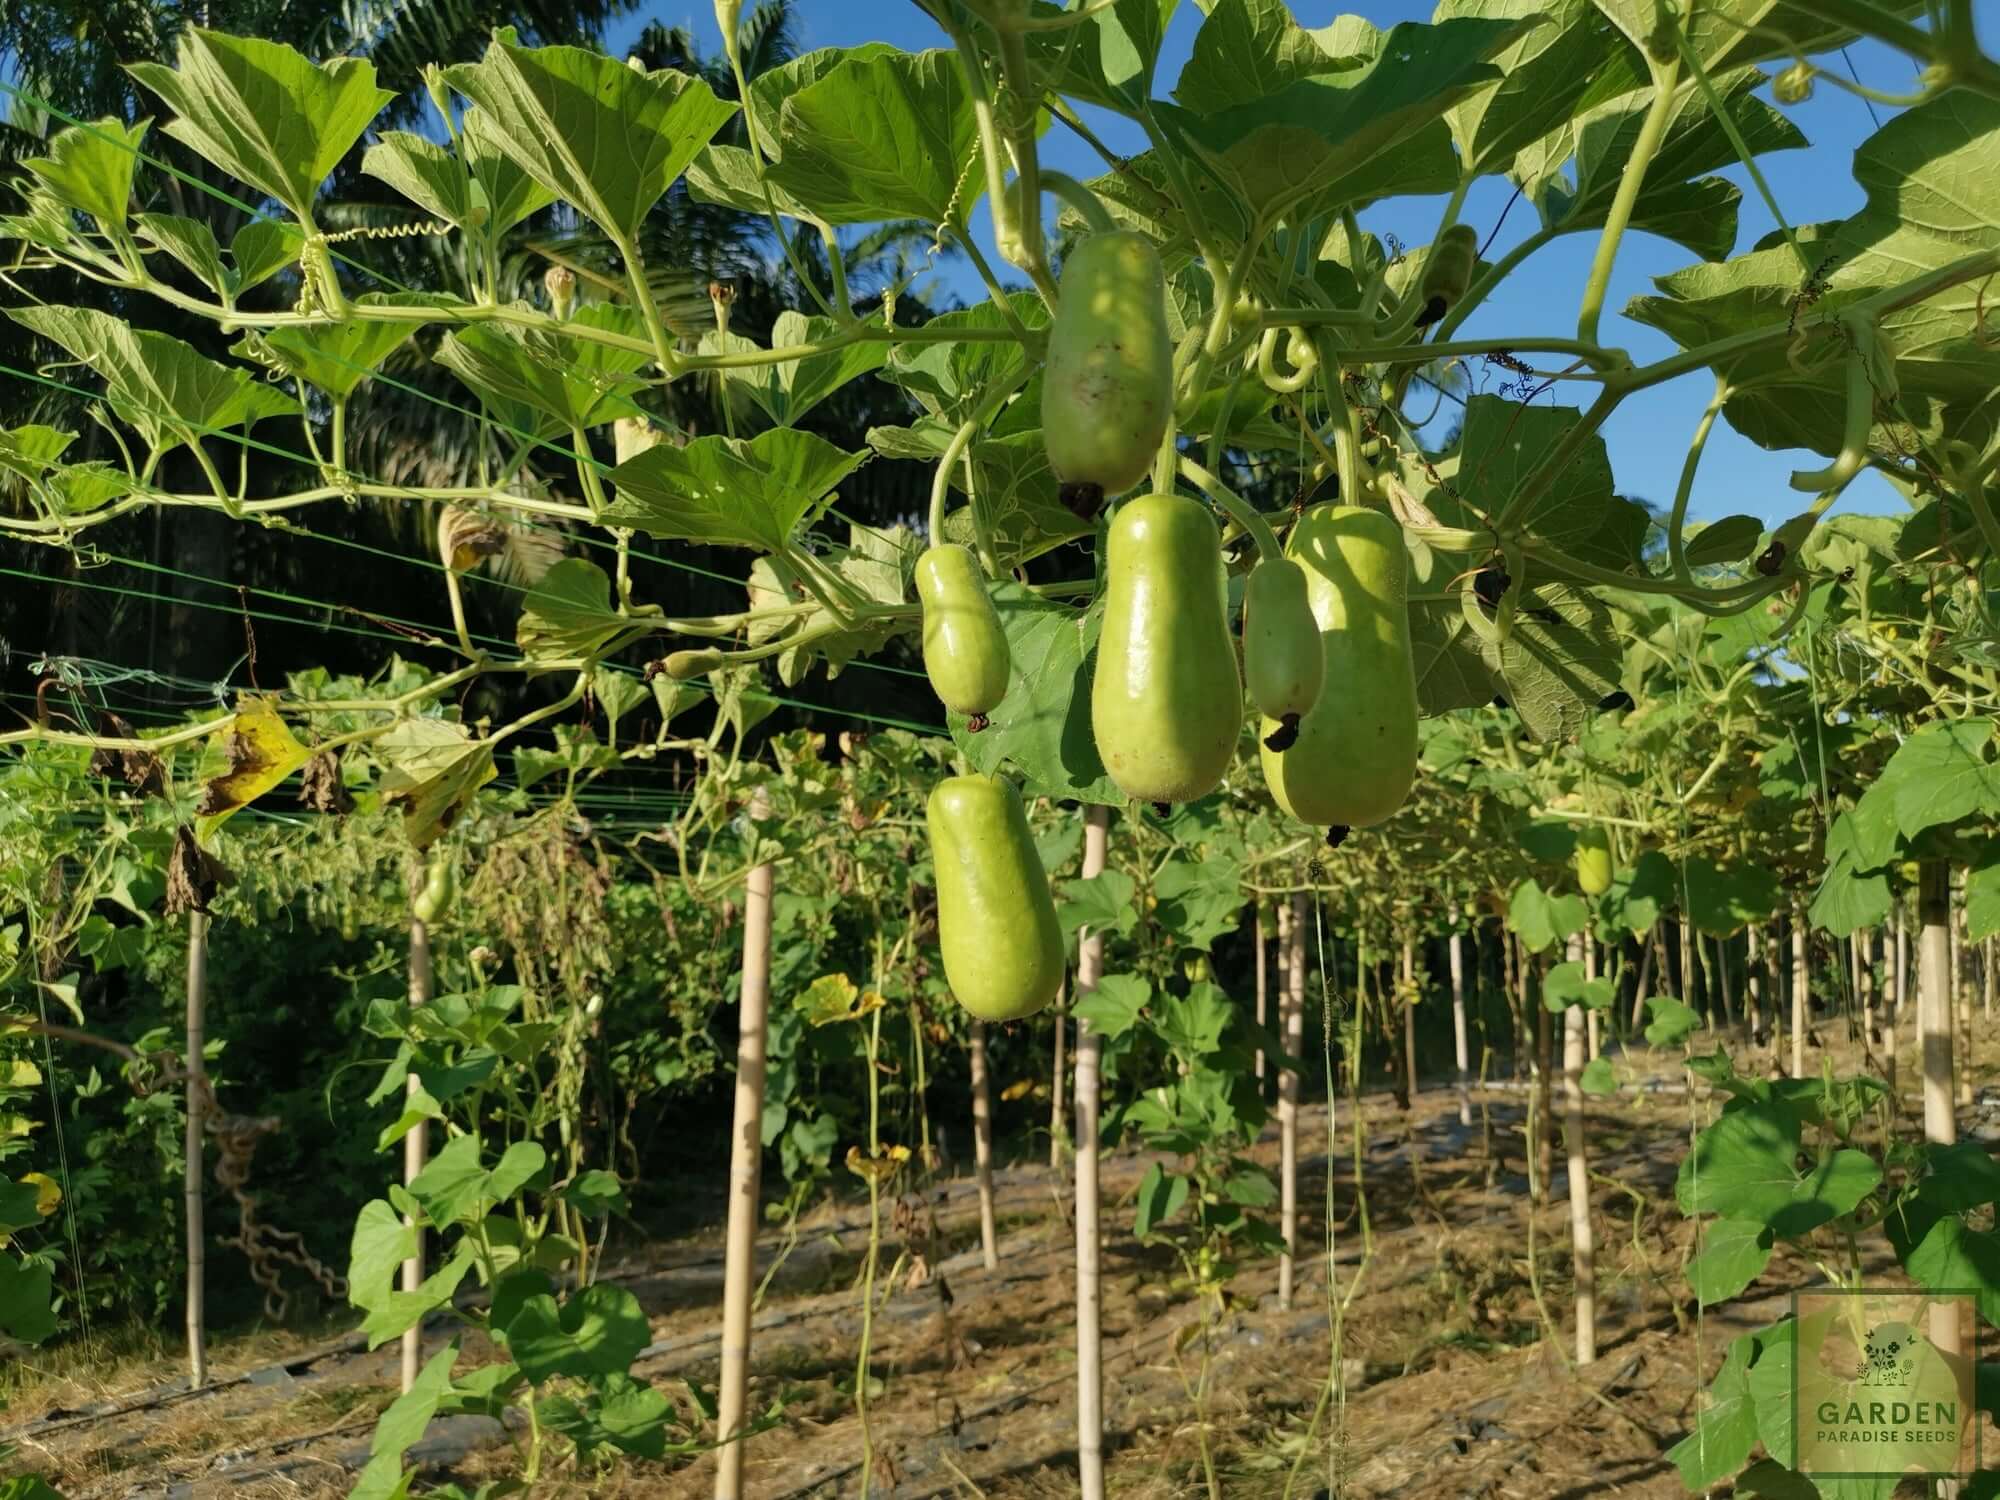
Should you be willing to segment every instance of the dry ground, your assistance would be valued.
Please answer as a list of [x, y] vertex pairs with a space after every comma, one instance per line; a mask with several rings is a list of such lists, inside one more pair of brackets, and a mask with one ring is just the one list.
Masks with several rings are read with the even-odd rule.
[[[1571, 1369], [1571, 1275], [1562, 1151], [1549, 1205], [1536, 1211], [1524, 1177], [1522, 1092], [1498, 1087], [1479, 1095], [1467, 1128], [1449, 1087], [1435, 1087], [1406, 1116], [1385, 1096], [1367, 1099], [1360, 1127], [1365, 1205], [1354, 1191], [1355, 1124], [1343, 1102], [1333, 1143], [1334, 1203], [1328, 1235], [1326, 1111], [1302, 1110], [1302, 1259], [1294, 1307], [1278, 1307], [1274, 1261], [1245, 1262], [1228, 1308], [1205, 1329], [1171, 1253], [1132, 1240], [1130, 1200], [1147, 1160], [1124, 1152], [1105, 1162], [1105, 1370], [1110, 1490], [1129, 1497], [1203, 1494], [1207, 1464], [1225, 1496], [1578, 1497], [1608, 1492], [1665, 1499], [1683, 1493], [1664, 1452], [1692, 1426], [1702, 1387], [1735, 1334], [1782, 1317], [1790, 1290], [1818, 1279], [1810, 1265], [1781, 1256], [1741, 1300], [1697, 1317], [1680, 1276], [1695, 1230], [1672, 1206], [1672, 1178], [1693, 1124], [1716, 1105], [1678, 1092], [1631, 1091], [1591, 1103], [1592, 1194], [1599, 1246], [1600, 1355], [1589, 1367]], [[1043, 1165], [1022, 1164], [999, 1174], [1000, 1265], [985, 1271], [978, 1248], [976, 1193], [966, 1178], [915, 1185], [887, 1213], [869, 1400], [876, 1496], [1055, 1497], [1075, 1494], [1073, 1251], [1066, 1179]], [[395, 1348], [367, 1354], [356, 1339], [327, 1328], [226, 1341], [214, 1352], [214, 1386], [188, 1394], [171, 1349], [69, 1350], [22, 1363], [9, 1406], [16, 1465], [41, 1472], [73, 1500], [133, 1497], [312, 1497], [344, 1495], [395, 1380]], [[746, 1449], [747, 1494], [759, 1500], [816, 1500], [861, 1493], [863, 1440], [853, 1401], [866, 1211], [826, 1204], [807, 1222], [755, 1319], [753, 1411], [780, 1403], [782, 1415]], [[646, 1305], [655, 1338], [635, 1368], [672, 1393], [715, 1378], [720, 1233], [635, 1247], [608, 1271]], [[519, 1471], [506, 1433], [485, 1418], [438, 1421], [412, 1458], [470, 1488]], [[559, 1474], [548, 1492], [610, 1497], [707, 1497], [713, 1461], [685, 1458]], [[1329, 1295], [1348, 1298], [1337, 1341], [1344, 1401], [1319, 1411], [1336, 1355]], [[1990, 1117], [1973, 1109], [1962, 1126], [1983, 1135]], [[1257, 1154], [1276, 1167], [1275, 1126]]]

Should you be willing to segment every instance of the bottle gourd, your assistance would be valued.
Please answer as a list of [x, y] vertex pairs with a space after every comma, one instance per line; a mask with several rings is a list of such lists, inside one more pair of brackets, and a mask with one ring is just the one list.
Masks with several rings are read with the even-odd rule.
[[1318, 624], [1312, 613], [1304, 570], [1291, 558], [1271, 558], [1260, 561], [1247, 578], [1244, 599], [1243, 642], [1244, 675], [1251, 699], [1262, 717], [1278, 722], [1279, 727], [1268, 736], [1267, 747], [1280, 752], [1296, 742], [1299, 723], [1318, 698], [1324, 673], [1324, 655]]
[[1574, 864], [1579, 890], [1586, 896], [1594, 898], [1603, 894], [1610, 888], [1613, 876], [1613, 862], [1607, 834], [1601, 827], [1586, 826], [1579, 829], [1575, 837]]
[[915, 564], [915, 584], [922, 607], [922, 656], [932, 688], [948, 710], [968, 716], [971, 729], [983, 728], [985, 718], [1005, 697], [1010, 675], [1010, 649], [978, 563], [969, 549], [952, 543], [928, 547]]
[[[1321, 632], [1323, 675], [1317, 700], [1301, 720], [1296, 742], [1282, 753], [1264, 745], [1260, 755], [1267, 784], [1281, 808], [1304, 823], [1343, 829], [1372, 826], [1400, 809], [1414, 781], [1418, 756], [1417, 704], [1407, 606], [1408, 559], [1399, 524], [1385, 511], [1345, 505], [1321, 505], [1308, 510], [1293, 529], [1286, 552], [1305, 568], [1309, 603]], [[1266, 718], [1260, 728], [1265, 739], [1280, 725]]]
[[1226, 586], [1217, 527], [1203, 504], [1175, 495], [1148, 495], [1124, 503], [1110, 522], [1107, 540], [1105, 604], [1092, 687], [1093, 726], [1099, 755], [1107, 772], [1126, 795], [1142, 802], [1170, 803], [1196, 800], [1218, 786], [1231, 760], [1242, 725], [1242, 689], [1227, 617]]
[[1105, 500], [1130, 490], [1148, 474], [1161, 447], [1172, 402], [1172, 343], [1167, 324], [1163, 270], [1156, 250], [1146, 236], [1125, 230], [1094, 234], [1071, 252], [1061, 271], [1057, 312], [1049, 334], [1041, 410], [1045, 449], [1065, 503], [1078, 514], [1093, 515]]
[[1065, 949], [1047, 878], [1032, 838], [1018, 791], [1004, 778], [975, 774], [947, 777], [933, 789], [926, 811], [936, 884], [938, 936], [947, 983], [960, 1004], [973, 1015], [989, 1023], [1016, 1020], [1040, 1012], [1055, 996], [1064, 976]]

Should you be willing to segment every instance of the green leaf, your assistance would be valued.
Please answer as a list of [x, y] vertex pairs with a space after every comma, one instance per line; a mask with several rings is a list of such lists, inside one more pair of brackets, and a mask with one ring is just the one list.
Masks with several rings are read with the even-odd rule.
[[512, 1357], [532, 1383], [539, 1385], [559, 1375], [582, 1380], [624, 1373], [652, 1338], [646, 1316], [631, 1291], [600, 1282], [577, 1292], [559, 1307], [552, 1295], [542, 1294], [525, 1298], [499, 1331]]
[[[503, 421], [516, 403], [549, 418], [561, 429], [584, 429], [641, 413], [630, 397], [645, 384], [639, 373], [654, 357], [643, 349], [609, 345], [544, 327], [523, 328], [510, 324], [480, 324], [450, 332], [440, 343], [434, 358], [477, 394]], [[575, 308], [569, 323], [644, 342], [644, 324], [636, 312], [620, 304], [593, 301]]]
[[1026, 793], [1122, 807], [1127, 799], [1106, 773], [1097, 752], [1091, 720], [1091, 680], [1102, 605], [1083, 612], [1037, 595], [1009, 579], [994, 584], [991, 594], [1009, 644], [1013, 668], [1006, 695], [991, 713], [989, 727], [975, 734], [966, 731], [963, 715], [947, 715], [954, 743], [975, 770], [994, 775], [1006, 761], [1022, 772]]
[[470, 110], [461, 134], [470, 158], [471, 171], [447, 148], [409, 132], [388, 132], [364, 154], [361, 171], [386, 182], [428, 212], [463, 229], [485, 208], [484, 234], [497, 237], [553, 201], [553, 194], [498, 150], [481, 144], [488, 131], [475, 119], [481, 111]]
[[776, 552], [783, 550], [801, 525], [808, 524], [833, 502], [832, 490], [867, 459], [866, 453], [848, 453], [815, 434], [777, 427], [746, 441], [712, 435], [682, 447], [661, 444], [622, 463], [611, 474], [619, 495], [604, 513], [608, 523], [638, 527], [655, 536]]
[[1162, 992], [1153, 1007], [1155, 1026], [1160, 1038], [1189, 1065], [1197, 1068], [1220, 1048], [1223, 1035], [1234, 1017], [1234, 1007], [1225, 992], [1210, 981], [1192, 984], [1185, 997]]
[[5, 309], [8, 317], [66, 349], [104, 378], [107, 398], [115, 413], [145, 435], [150, 446], [160, 451], [260, 418], [300, 412], [299, 403], [267, 383], [256, 380], [248, 372], [207, 359], [188, 344], [161, 333], [131, 327], [122, 320], [92, 309], [46, 305]]
[[1080, 996], [1071, 1007], [1079, 1022], [1089, 1027], [1091, 1034], [1112, 1042], [1132, 1029], [1152, 995], [1151, 986], [1143, 978], [1133, 975], [1103, 975], [1089, 992]]
[[628, 1205], [620, 1182], [613, 1173], [600, 1169], [583, 1172], [559, 1196], [586, 1217], [594, 1218], [625, 1212]]
[[1968, 939], [1976, 942], [2000, 932], [2000, 844], [1989, 845], [1983, 862], [1966, 875], [1964, 908], [1966, 916]]
[[1182, 947], [1207, 952], [1218, 938], [1236, 930], [1244, 899], [1239, 883], [1241, 871], [1233, 860], [1217, 857], [1196, 860], [1176, 856], [1161, 867], [1152, 885], [1156, 902], [1154, 916], [1164, 931]]
[[525, 48], [496, 37], [481, 62], [446, 68], [445, 81], [481, 107], [467, 119], [470, 138], [505, 155], [550, 193], [572, 205], [628, 245], [649, 212], [737, 108], [717, 99], [706, 83], [673, 70], [639, 71], [601, 53], [568, 46]]
[[237, 282], [234, 274], [224, 266], [220, 247], [210, 226], [203, 222], [177, 215], [160, 213], [143, 213], [136, 216], [134, 222], [141, 236], [163, 250], [204, 285], [226, 301], [233, 297]]
[[1531, 22], [1511, 43], [1491, 57], [1503, 77], [1494, 89], [1475, 94], [1451, 110], [1450, 122], [1467, 177], [1506, 170], [1518, 151], [1575, 118], [1578, 104], [1606, 72], [1623, 70], [1623, 47], [1591, 0], [1443, 0], [1432, 16], [1440, 21], [1462, 16]]
[[[246, 334], [232, 352], [247, 356], [266, 352], [281, 368], [321, 389], [336, 400], [344, 400], [417, 330], [414, 322], [367, 321], [353, 318], [305, 327], [280, 327]], [[366, 293], [352, 300], [358, 306], [437, 306], [438, 298], [421, 294]]]
[[433, 1225], [443, 1227], [476, 1215], [486, 1194], [488, 1175], [481, 1163], [478, 1137], [466, 1133], [451, 1138], [407, 1187], [421, 1205]]
[[1233, 0], [1205, 7], [1208, 13], [1194, 39], [1191, 54], [1174, 87], [1174, 96], [1182, 106], [1198, 114], [1214, 114], [1250, 101], [1268, 97], [1299, 80], [1354, 70], [1373, 60], [1381, 48], [1381, 34], [1371, 26], [1353, 24], [1359, 19], [1347, 16], [1320, 30], [1311, 32], [1298, 25], [1284, 0]]
[[1766, 920], [1778, 910], [1784, 896], [1777, 874], [1766, 865], [1746, 864], [1722, 869], [1697, 856], [1684, 862], [1682, 869], [1683, 892], [1689, 921], [1700, 931], [1723, 937], [1735, 933], [1748, 923]]
[[1700, 1024], [1700, 1014], [1676, 998], [1665, 996], [1651, 996], [1645, 1002], [1649, 1022], [1644, 1033], [1647, 1044], [1657, 1047], [1673, 1045], [1691, 1034]]
[[512, 1198], [548, 1166], [546, 1153], [540, 1145], [530, 1140], [510, 1143], [489, 1175], [485, 1190], [487, 1195], [496, 1201], [505, 1201]]
[[1749, 558], [1763, 537], [1763, 523], [1758, 517], [1739, 514], [1727, 516], [1694, 529], [1687, 538], [1684, 549], [1685, 560], [1693, 567], [1739, 562]]
[[370, 1445], [371, 1458], [350, 1493], [350, 1500], [396, 1500], [407, 1493], [407, 1481], [402, 1469], [402, 1454], [423, 1436], [451, 1384], [450, 1373], [460, 1350], [455, 1339], [427, 1362], [410, 1387], [387, 1408], [378, 1421]]
[[1794, 1164], [1800, 1150], [1800, 1127], [1795, 1115], [1772, 1105], [1748, 1104], [1730, 1110], [1700, 1134], [1681, 1167], [1676, 1186], [1676, 1198], [1686, 1213], [1711, 1212], [1757, 1222], [1786, 1237], [1796, 1237], [1854, 1208], [1881, 1182], [1881, 1167], [1865, 1152], [1842, 1148], [1802, 1171]]
[[1619, 1086], [1612, 1064], [1606, 1057], [1592, 1058], [1581, 1071], [1579, 1078], [1579, 1089], [1586, 1095], [1600, 1096], [1616, 1093]]
[[69, 126], [49, 139], [47, 156], [25, 158], [22, 162], [60, 202], [93, 218], [109, 233], [124, 234], [139, 148], [149, 128], [149, 117], [128, 126], [113, 116], [92, 123]]
[[437, 1101], [420, 1086], [410, 1092], [405, 1109], [396, 1121], [382, 1130], [378, 1136], [377, 1151], [385, 1150], [428, 1121], [442, 1119], [443, 1113]]
[[351, 1241], [347, 1276], [350, 1302], [366, 1311], [385, 1304], [404, 1261], [414, 1254], [421, 1242], [418, 1229], [405, 1223], [388, 1202], [378, 1199], [369, 1201], [358, 1214]]
[[1701, 1252], [1689, 1261], [1686, 1268], [1687, 1280], [1702, 1306], [1713, 1306], [1737, 1296], [1750, 1285], [1769, 1263], [1773, 1239], [1772, 1231], [1759, 1222], [1723, 1217], [1704, 1226]]
[[1135, 1237], [1144, 1241], [1158, 1224], [1173, 1217], [1188, 1201], [1190, 1186], [1187, 1177], [1163, 1172], [1158, 1162], [1150, 1164], [1138, 1190], [1134, 1226]]
[[1257, 223], [1271, 223], [1309, 196], [1320, 213], [1389, 195], [1447, 190], [1457, 179], [1457, 165], [1443, 117], [1453, 106], [1501, 78], [1487, 59], [1510, 43], [1522, 29], [1515, 23], [1458, 18], [1433, 26], [1404, 22], [1382, 41], [1379, 54], [1362, 66], [1336, 75], [1301, 78], [1269, 96], [1203, 116], [1167, 104], [1154, 106], [1172, 134], [1177, 131], [1225, 187], [1242, 196]]
[[[1862, 874], [1856, 870], [1854, 857], [1848, 850], [1835, 851], [1833, 836], [1828, 837], [1828, 862], [1807, 912], [1813, 925], [1837, 937], [1846, 937], [1859, 930], [1880, 924], [1889, 915], [1893, 902], [1885, 873]], [[1836, 821], [1836, 830], [1842, 826], [1842, 821]]]
[[1756, 1414], [1747, 1379], [1750, 1364], [1757, 1351], [1757, 1336], [1746, 1333], [1732, 1342], [1722, 1366], [1709, 1388], [1709, 1403], [1700, 1413], [1695, 1430], [1665, 1455], [1679, 1471], [1683, 1485], [1689, 1492], [1701, 1492], [1741, 1470], [1758, 1438]]
[[1122, 935], [1129, 934], [1137, 920], [1137, 910], [1133, 903], [1136, 886], [1132, 876], [1121, 871], [1107, 869], [1092, 877], [1068, 880], [1063, 886], [1058, 915], [1065, 935], [1069, 937], [1085, 926], [1094, 931]]
[[1907, 840], [1932, 827], [1957, 824], [1975, 814], [2000, 815], [2000, 771], [1985, 756], [1994, 726], [1991, 718], [1979, 717], [1931, 723], [1910, 736], [1893, 755], [1881, 774], [1880, 784], [1892, 797], [1897, 828]]
[[371, 1350], [400, 1337], [409, 1329], [417, 1326], [432, 1312], [447, 1305], [475, 1264], [478, 1245], [468, 1236], [461, 1237], [449, 1258], [413, 1290], [392, 1289], [370, 1310], [362, 1325]]
[[1678, 885], [1672, 862], [1658, 850], [1646, 850], [1628, 870], [1615, 872], [1613, 891], [1609, 893], [1611, 918], [1635, 937], [1649, 932], [1664, 911], [1677, 904]]
[[[844, 343], [829, 351], [783, 362], [722, 370], [726, 383], [748, 394], [777, 426], [794, 426], [821, 401], [857, 378], [881, 367], [889, 356], [890, 343], [873, 339]], [[772, 327], [770, 349], [792, 349], [829, 339], [839, 328], [830, 318], [810, 317], [789, 309], [779, 314]], [[727, 351], [756, 350], [759, 346], [750, 340], [729, 334]], [[702, 353], [724, 352], [724, 341], [710, 333], [701, 340]]]
[[[1607, 98], [1595, 87], [1582, 113], [1521, 150], [1510, 169], [1540, 213], [1544, 224], [1567, 233], [1593, 231], [1604, 225], [1653, 97], [1642, 75], [1632, 74], [1632, 89]], [[1697, 83], [1683, 83], [1633, 209], [1632, 226], [1663, 236], [1712, 261], [1727, 255], [1735, 244], [1740, 190], [1722, 178], [1702, 175], [1737, 166], [1736, 150]], [[1805, 147], [1807, 139], [1788, 119], [1753, 94], [1761, 77], [1750, 73], [1718, 84], [1730, 115], [1753, 155]], [[1562, 168], [1574, 159], [1575, 187], [1563, 176]], [[1602, 81], [1617, 80], [1620, 71], [1614, 65]]]
[[[1060, 30], [1035, 32], [1026, 37], [1037, 72], [1049, 71], [1052, 86], [1064, 95], [1132, 115], [1138, 115], [1152, 91], [1152, 84], [1165, 35], [1179, 0], [1116, 0], [1111, 6], [1094, 9], [1085, 24]], [[1037, 0], [1033, 12], [1044, 19], [1059, 14], [1056, 6]]]
[[53, 1282], [51, 1272], [44, 1266], [19, 1260], [10, 1254], [0, 1251], [0, 1332], [23, 1343], [38, 1344], [53, 1336], [58, 1326], [53, 1307]]
[[235, 289], [238, 295], [261, 283], [299, 258], [303, 244], [303, 235], [296, 225], [261, 219], [246, 223], [232, 238], [230, 253], [235, 275]]
[[787, 98], [777, 131], [781, 158], [767, 169], [770, 182], [829, 224], [877, 223], [885, 219], [912, 218], [931, 224], [965, 224], [985, 185], [977, 150], [978, 129], [957, 61], [949, 49], [912, 53], [892, 52], [846, 58], [823, 77]]
[[1583, 930], [1588, 918], [1588, 908], [1582, 897], [1573, 893], [1552, 895], [1544, 891], [1538, 882], [1531, 878], [1516, 887], [1509, 904], [1508, 925], [1532, 952], [1545, 952]]
[[[1801, 321], [1806, 354], [1784, 344], [1726, 353], [1716, 367], [1733, 389], [1724, 414], [1731, 425], [1762, 446], [1836, 453], [1842, 441], [1844, 346], [1830, 321], [1854, 301], [1943, 267], [2000, 231], [2000, 184], [1986, 168], [2000, 142], [2000, 102], [1966, 90], [1953, 90], [1893, 116], [1856, 151], [1854, 172], [1869, 199], [1864, 210], [1806, 248], [1816, 266], [1825, 263], [1825, 292]], [[1895, 358], [1901, 396], [1894, 421], [1883, 420], [1870, 440], [1888, 452], [1906, 451], [1911, 442], [1940, 440], [1945, 434], [1979, 448], [2000, 428], [1990, 397], [2000, 378], [2000, 353], [1987, 342], [1988, 314], [1980, 291], [1968, 283], [1876, 318], [1883, 348]], [[1659, 280], [1660, 296], [1635, 299], [1626, 312], [1692, 350], [1746, 327], [1789, 323], [1806, 270], [1788, 246], [1773, 246], [1716, 265], [1695, 267]]]
[[528, 593], [516, 629], [516, 641], [526, 655], [546, 659], [586, 658], [601, 655], [609, 644], [632, 627], [632, 622], [617, 614], [610, 602], [611, 581], [601, 568], [586, 559], [568, 558], [556, 564]]
[[134, 77], [178, 112], [163, 129], [203, 158], [286, 205], [302, 224], [312, 222], [311, 206], [319, 188], [394, 93], [376, 88], [374, 64], [347, 56], [318, 67], [289, 45], [252, 37], [236, 36], [196, 27], [181, 33], [175, 68], [149, 62], [127, 65]]

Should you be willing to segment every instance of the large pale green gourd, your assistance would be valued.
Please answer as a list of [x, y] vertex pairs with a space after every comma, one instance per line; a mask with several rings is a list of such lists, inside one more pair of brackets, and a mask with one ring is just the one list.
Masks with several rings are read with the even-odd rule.
[[991, 1023], [1015, 1020], [1040, 1012], [1055, 996], [1064, 976], [1065, 950], [1047, 878], [1032, 838], [1018, 792], [1006, 779], [975, 774], [944, 778], [928, 801], [927, 816], [938, 900], [938, 936], [947, 981], [958, 1002], [974, 1016]]
[[922, 609], [922, 653], [926, 672], [937, 696], [951, 712], [983, 717], [1005, 697], [1010, 677], [1010, 649], [978, 562], [967, 548], [953, 544], [931, 546], [918, 558], [914, 578]]
[[1053, 471], [1066, 488], [1095, 487], [1104, 499], [1127, 492], [1147, 476], [1161, 447], [1172, 399], [1172, 342], [1167, 326], [1163, 270], [1151, 241], [1136, 232], [1116, 231], [1091, 235], [1070, 254], [1062, 268], [1057, 314], [1049, 334], [1041, 411], [1045, 449]]
[[1107, 541], [1105, 602], [1091, 697], [1095, 742], [1106, 771], [1127, 796], [1145, 802], [1186, 802], [1199, 798], [1218, 786], [1232, 758], [1243, 722], [1242, 691], [1228, 620], [1219, 531], [1204, 505], [1180, 496], [1148, 495], [1124, 503], [1110, 523]]
[[[1261, 751], [1265, 779], [1281, 808], [1311, 825], [1367, 827], [1390, 817], [1406, 800], [1416, 773], [1418, 712], [1407, 608], [1408, 557], [1399, 524], [1383, 510], [1324, 504], [1307, 511], [1294, 528], [1285, 550], [1305, 567], [1311, 608], [1322, 632], [1324, 676], [1318, 699], [1301, 721], [1297, 741], [1285, 752]], [[1278, 724], [1267, 718], [1261, 728], [1266, 737]]]

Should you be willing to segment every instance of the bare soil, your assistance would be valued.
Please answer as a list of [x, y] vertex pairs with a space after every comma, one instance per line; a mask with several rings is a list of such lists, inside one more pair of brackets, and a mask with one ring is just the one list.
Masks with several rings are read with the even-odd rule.
[[[1362, 1193], [1355, 1192], [1356, 1123], [1342, 1101], [1330, 1152], [1324, 1107], [1301, 1110], [1301, 1259], [1293, 1307], [1278, 1306], [1275, 1260], [1245, 1259], [1224, 1310], [1206, 1320], [1171, 1251], [1131, 1238], [1131, 1199], [1149, 1158], [1121, 1152], [1105, 1160], [1104, 1334], [1108, 1488], [1125, 1496], [1201, 1495], [1245, 1496], [1484, 1497], [1681, 1496], [1667, 1450], [1692, 1428], [1703, 1387], [1735, 1335], [1783, 1317], [1791, 1291], [1819, 1280], [1816, 1268], [1782, 1253], [1742, 1299], [1699, 1314], [1680, 1275], [1696, 1231], [1672, 1204], [1673, 1176], [1692, 1130], [1718, 1107], [1660, 1074], [1590, 1106], [1591, 1193], [1598, 1243], [1599, 1358], [1575, 1368], [1566, 1174], [1559, 1140], [1546, 1205], [1534, 1205], [1525, 1169], [1523, 1089], [1477, 1091], [1468, 1127], [1451, 1086], [1427, 1088], [1406, 1114], [1386, 1095], [1366, 1099], [1359, 1124]], [[920, 1181], [885, 1208], [867, 1401], [872, 1496], [1056, 1497], [1077, 1493], [1071, 1182], [1041, 1162], [998, 1173], [999, 1268], [983, 1268], [971, 1179]], [[188, 1393], [173, 1349], [85, 1350], [23, 1361], [8, 1411], [16, 1458], [75, 1500], [127, 1497], [314, 1497], [344, 1495], [368, 1453], [369, 1429], [395, 1393], [397, 1352], [324, 1327], [227, 1341], [212, 1352], [213, 1385]], [[758, 1500], [825, 1500], [862, 1493], [864, 1437], [854, 1398], [867, 1212], [851, 1202], [825, 1205], [803, 1223], [754, 1320], [752, 1410], [778, 1413], [746, 1448], [746, 1494]], [[605, 1272], [641, 1298], [655, 1337], [634, 1368], [692, 1410], [683, 1381], [714, 1382], [722, 1270], [719, 1230], [633, 1248]], [[685, 1457], [544, 1474], [539, 1493], [680, 1499], [712, 1493], [712, 1458]], [[516, 1446], [496, 1421], [460, 1416], [436, 1421], [410, 1460], [470, 1488], [519, 1473]], [[1961, 1116], [1974, 1138], [1998, 1133], [1983, 1106]], [[760, 1243], [760, 1270], [778, 1258], [784, 1235]], [[1276, 1169], [1275, 1125], [1256, 1153]], [[496, 1357], [471, 1337], [464, 1362]], [[1336, 1371], [1340, 1398], [1321, 1402]]]

